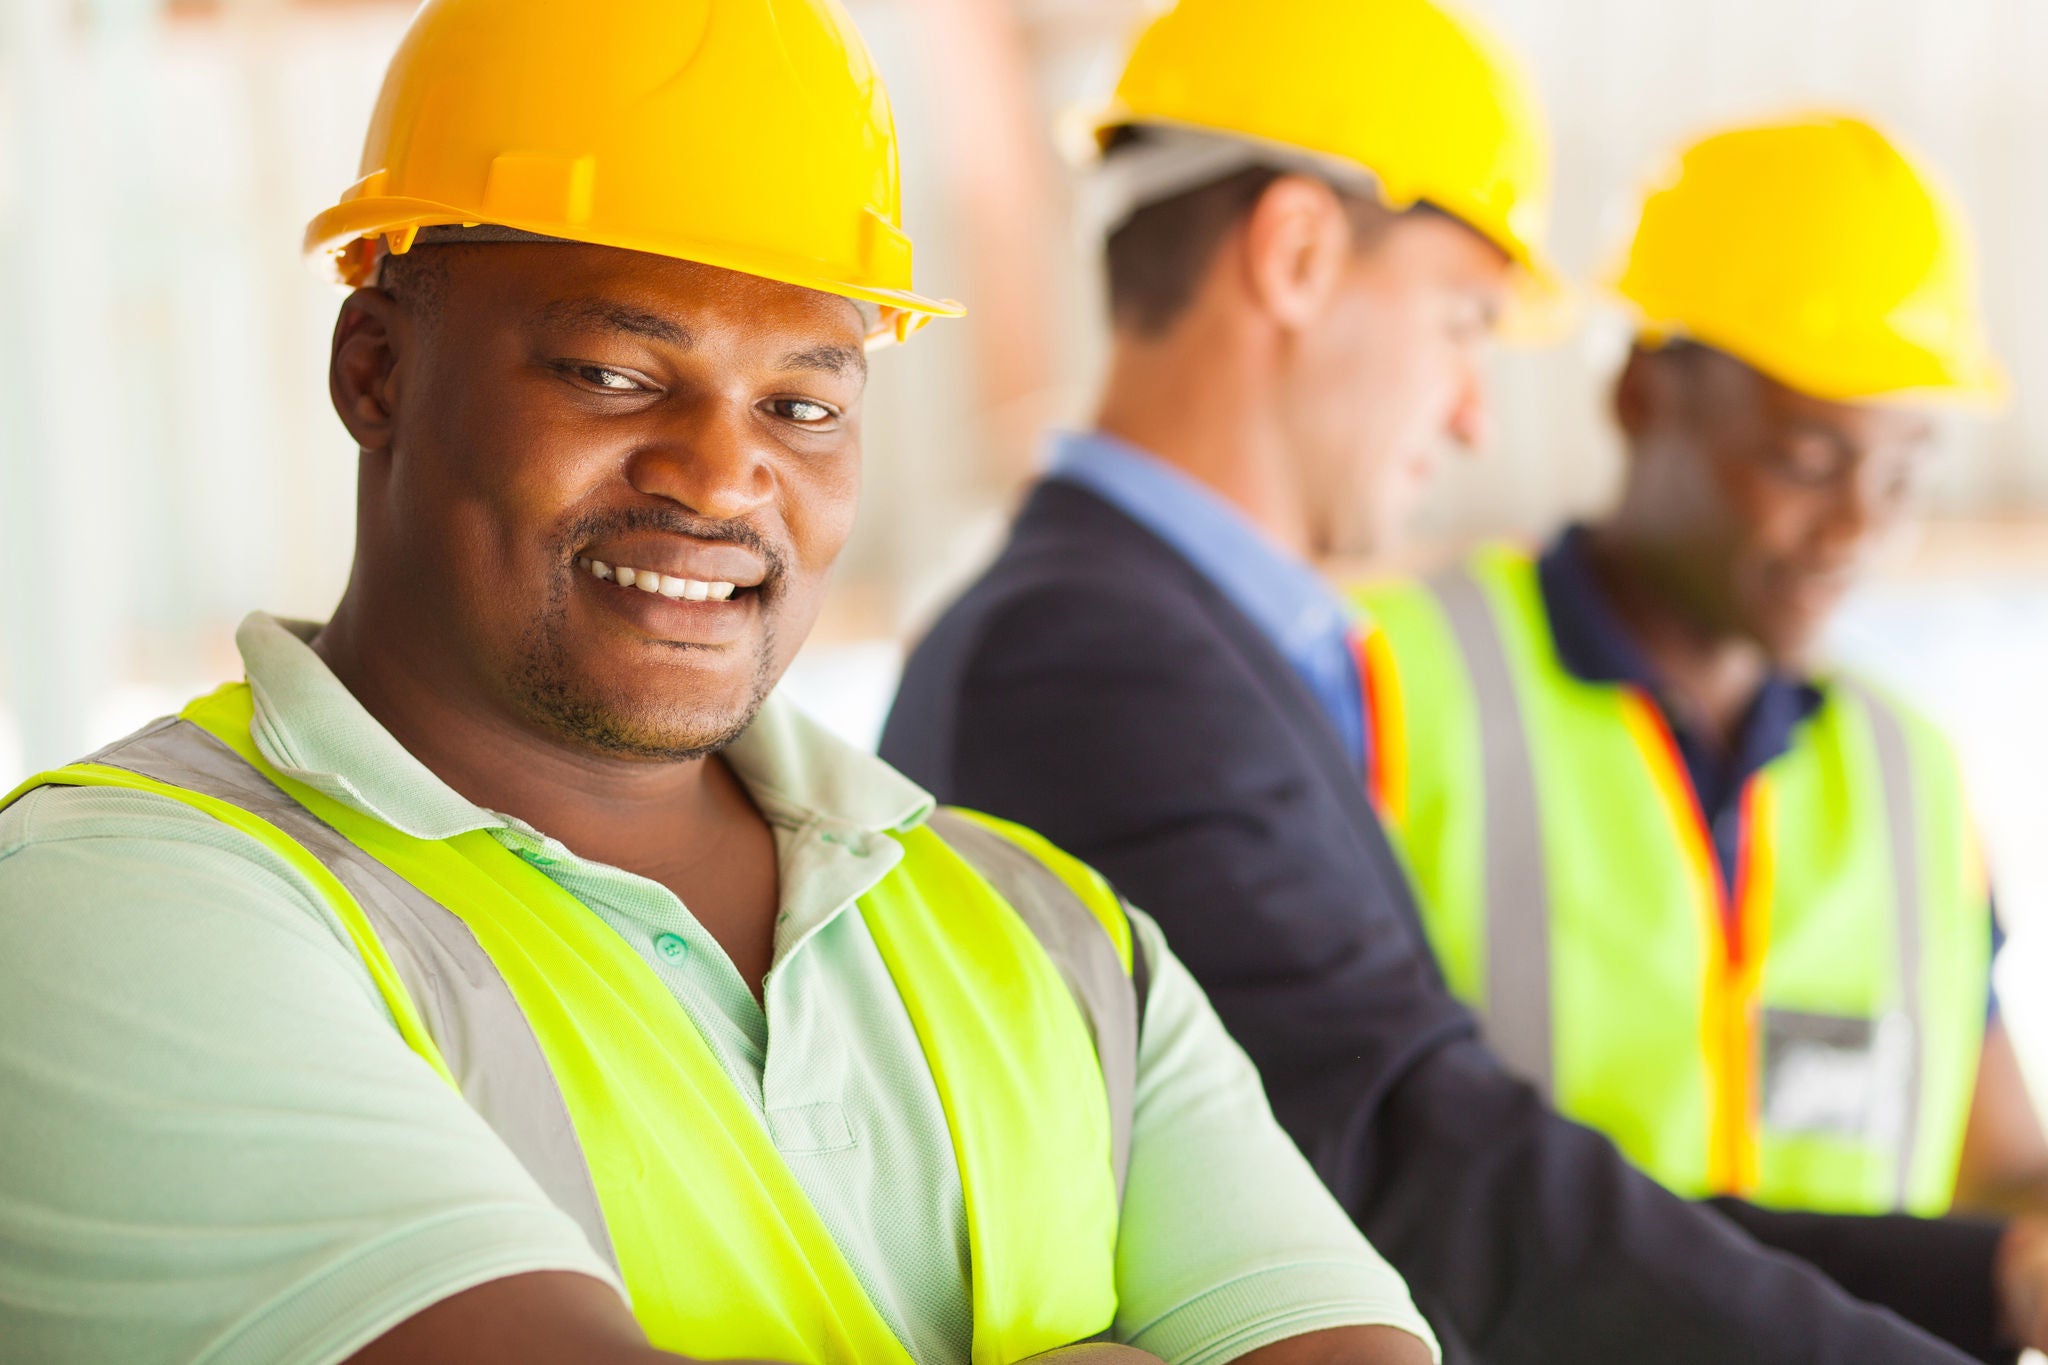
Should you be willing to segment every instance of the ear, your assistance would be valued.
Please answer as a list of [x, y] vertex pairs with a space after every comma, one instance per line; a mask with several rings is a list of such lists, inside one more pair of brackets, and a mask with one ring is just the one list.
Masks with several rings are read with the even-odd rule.
[[404, 346], [411, 338], [410, 324], [396, 300], [380, 289], [357, 289], [343, 302], [332, 340], [329, 381], [331, 399], [341, 421], [363, 451], [383, 451], [391, 446], [398, 400], [398, 362]]
[[1249, 292], [1260, 307], [1285, 330], [1299, 331], [1317, 322], [1328, 305], [1351, 252], [1351, 227], [1336, 192], [1320, 181], [1306, 176], [1283, 175], [1264, 190], [1244, 224], [1243, 240]]
[[1672, 378], [1653, 351], [1638, 343], [1632, 346], [1627, 359], [1615, 382], [1612, 396], [1613, 416], [1629, 447], [1633, 447], [1658, 423], [1672, 398]]

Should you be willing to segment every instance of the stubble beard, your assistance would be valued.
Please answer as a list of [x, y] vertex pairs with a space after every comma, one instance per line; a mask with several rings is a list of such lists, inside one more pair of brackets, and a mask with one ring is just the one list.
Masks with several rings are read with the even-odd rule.
[[513, 698], [535, 723], [580, 750], [608, 757], [680, 764], [721, 752], [748, 729], [775, 686], [775, 633], [772, 621], [765, 618], [748, 695], [739, 707], [712, 713], [690, 713], [686, 707], [629, 709], [616, 700], [603, 697], [582, 682], [565, 641], [573, 568], [565, 563], [551, 584], [546, 604], [522, 638], [512, 682]]

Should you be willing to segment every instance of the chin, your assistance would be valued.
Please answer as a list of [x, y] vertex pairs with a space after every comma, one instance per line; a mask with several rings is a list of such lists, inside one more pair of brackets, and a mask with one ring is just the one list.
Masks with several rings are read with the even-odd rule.
[[687, 689], [666, 688], [647, 694], [623, 694], [615, 687], [569, 685], [558, 679], [530, 679], [522, 690], [525, 709], [534, 722], [557, 739], [592, 756], [658, 762], [680, 762], [700, 758], [723, 749], [747, 729], [765, 699], [767, 689], [747, 683], [733, 682]]

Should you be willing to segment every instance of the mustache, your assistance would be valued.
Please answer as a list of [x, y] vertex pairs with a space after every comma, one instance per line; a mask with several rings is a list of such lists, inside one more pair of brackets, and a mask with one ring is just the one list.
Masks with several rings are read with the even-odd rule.
[[749, 550], [763, 562], [765, 575], [761, 588], [764, 594], [776, 590], [788, 569], [788, 554], [745, 521], [704, 518], [673, 507], [646, 507], [593, 512], [580, 516], [565, 526], [557, 537], [560, 557], [566, 563], [580, 547], [598, 539], [645, 532], [657, 532], [709, 542], [728, 542]]

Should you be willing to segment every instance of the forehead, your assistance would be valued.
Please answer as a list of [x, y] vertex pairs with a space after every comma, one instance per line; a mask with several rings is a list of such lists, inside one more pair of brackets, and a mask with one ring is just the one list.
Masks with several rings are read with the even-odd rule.
[[1752, 371], [1764, 419], [1775, 428], [1787, 431], [1807, 431], [1831, 434], [1858, 446], [1870, 446], [1915, 443], [1931, 436], [1936, 422], [1930, 410], [1910, 404], [1878, 401], [1836, 401], [1814, 396]]
[[1385, 233], [1384, 243], [1387, 251], [1414, 259], [1426, 259], [1478, 282], [1506, 282], [1514, 267], [1502, 249], [1462, 220], [1425, 205], [1395, 214]]
[[751, 339], [780, 345], [801, 336], [815, 345], [861, 347], [868, 327], [861, 308], [849, 299], [718, 267], [621, 249], [568, 243], [492, 243], [415, 248], [435, 255], [420, 265], [439, 275], [440, 306], [455, 322], [482, 327], [628, 332], [684, 346], [714, 338], [725, 344], [742, 344]]
[[1703, 402], [1694, 412], [1699, 418], [1741, 416], [1773, 433], [1813, 432], [1834, 435], [1859, 446], [1921, 441], [1934, 433], [1936, 415], [1928, 408], [1907, 402], [1829, 400], [1791, 387], [1725, 353], [1703, 346], [1663, 354], [1660, 358], [1680, 371]]

